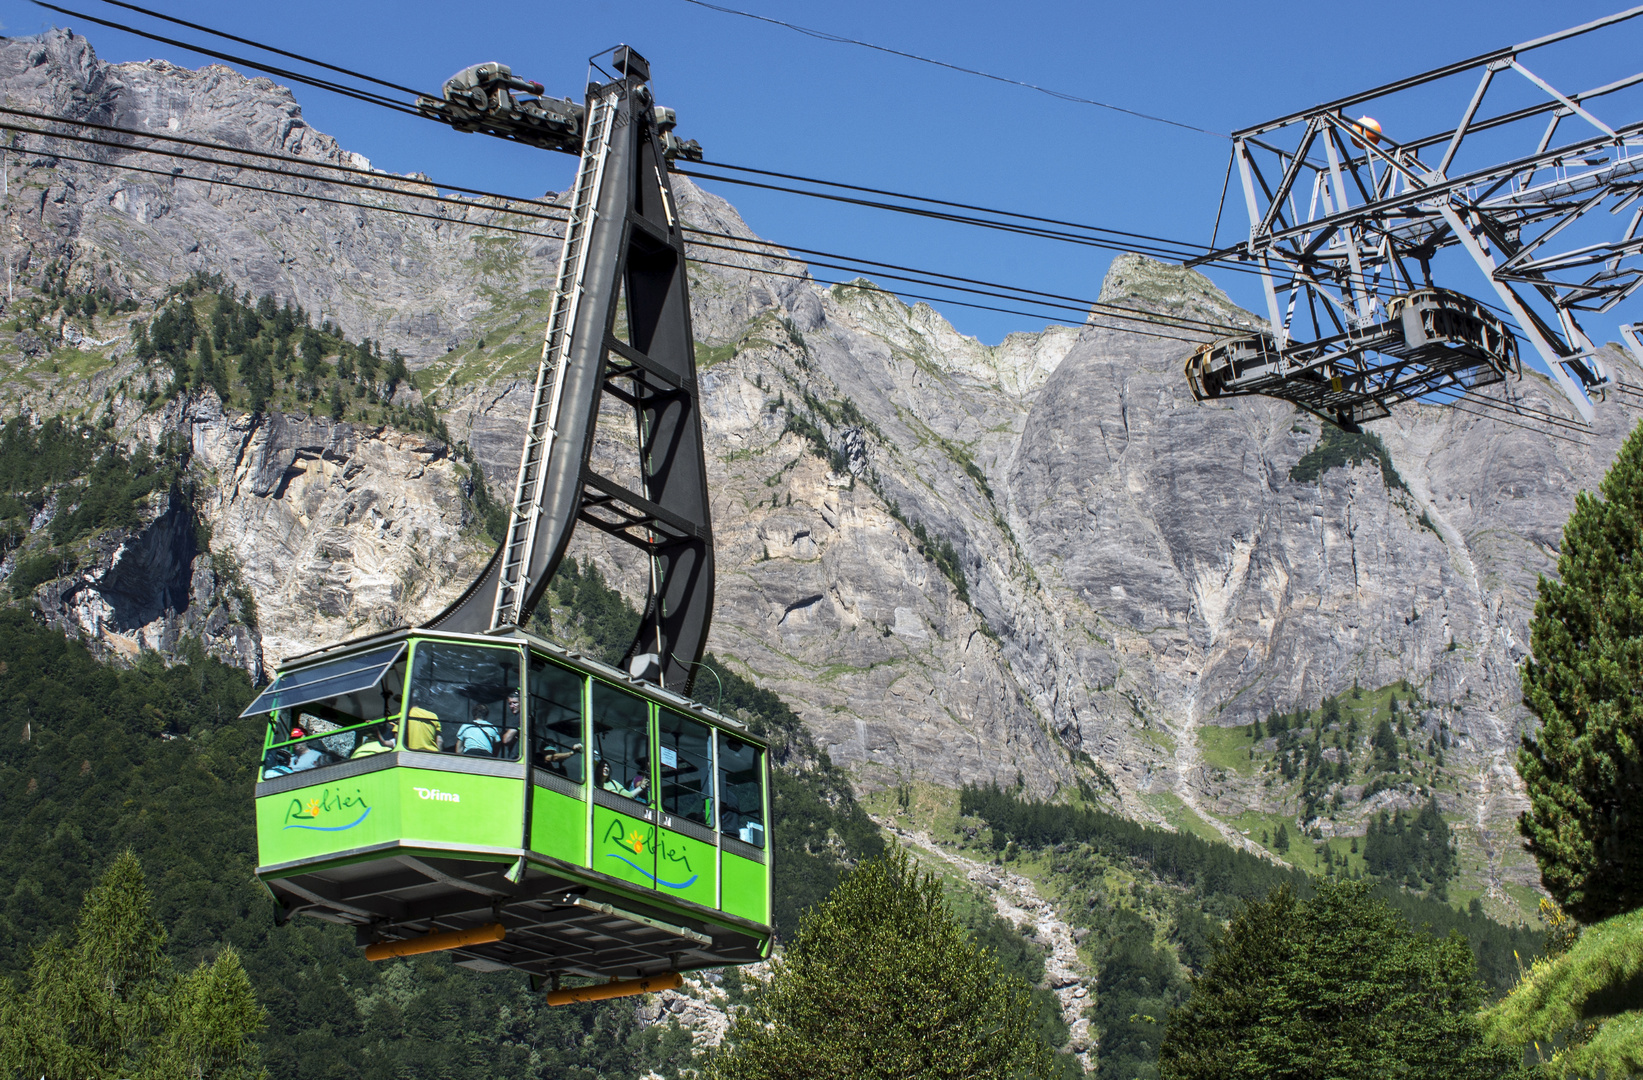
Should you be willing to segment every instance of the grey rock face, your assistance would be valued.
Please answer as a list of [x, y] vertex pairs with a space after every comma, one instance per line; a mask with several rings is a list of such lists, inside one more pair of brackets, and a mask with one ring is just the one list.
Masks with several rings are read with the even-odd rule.
[[[263, 673], [261, 643], [245, 599], [235, 588], [234, 563], [198, 549], [192, 514], [186, 500], [171, 492], [155, 497], [143, 515], [147, 523], [134, 528], [108, 530], [93, 539], [89, 554], [72, 574], [37, 587], [34, 598], [47, 622], [87, 642], [98, 655], [130, 660], [145, 650], [174, 656], [185, 637], [198, 640], [208, 654], [247, 670], [255, 680]], [[4, 577], [14, 568], [8, 559]]]
[[336, 641], [398, 625], [412, 625], [434, 614], [477, 574], [489, 552], [474, 531], [460, 493], [461, 476], [445, 445], [428, 437], [319, 419], [270, 415], [253, 424], [248, 417], [225, 414], [214, 395], [207, 395], [155, 422], [155, 428], [186, 431], [192, 440], [195, 464], [211, 478], [201, 504], [213, 527], [214, 548], [233, 553], [257, 602], [264, 649], [270, 663]]
[[[1492, 886], [1529, 876], [1508, 835], [1521, 800], [1509, 756], [1527, 722], [1516, 692], [1537, 574], [1550, 571], [1576, 491], [1594, 487], [1638, 417], [1629, 400], [1611, 399], [1577, 443], [1441, 406], [1406, 407], [1378, 427], [1402, 483], [1388, 484], [1373, 463], [1333, 469], [1306, 483], [1289, 472], [1320, 439], [1320, 423], [1272, 400], [1193, 403], [1180, 373], [1190, 342], [1161, 340], [1102, 316], [985, 346], [866, 283], [828, 288], [783, 275], [803, 266], [781, 255], [715, 253], [739, 268], [691, 267], [720, 579], [711, 649], [792, 702], [831, 754], [871, 786], [908, 774], [945, 784], [1016, 779], [1043, 796], [1105, 773], [1129, 812], [1158, 821], [1197, 810], [1235, 844], [1246, 840], [1222, 819], [1276, 808], [1262, 789], [1204, 765], [1199, 730], [1315, 704], [1326, 694], [1408, 678], [1462, 739], [1452, 761], [1473, 780], [1446, 804]], [[422, 386], [504, 499], [511, 491], [557, 240], [483, 239], [484, 206], [440, 224], [163, 181], [147, 184], [104, 168], [30, 159], [14, 221], [33, 259], [70, 256], [77, 275], [108, 274], [140, 293], [197, 268], [224, 274], [239, 287], [291, 296], [359, 336], [381, 337], [423, 360]], [[186, 431], [207, 471], [213, 548], [235, 556], [255, 597], [269, 659], [395, 621], [424, 619], [476, 572], [486, 553], [462, 508], [463, 471], [445, 446], [394, 431], [280, 416], [253, 423], [206, 400], [146, 417], [114, 393], [109, 404], [132, 439]], [[175, 129], [338, 162], [348, 156], [306, 125], [288, 91], [222, 70], [99, 64], [79, 37], [0, 43], [0, 94], [135, 126]], [[1225, 324], [1256, 324], [1198, 275], [1125, 255], [1112, 264], [1102, 301]], [[679, 180], [682, 216], [702, 229], [753, 238], [728, 203]], [[635, 594], [644, 569], [585, 534], [574, 548]], [[1540, 377], [1484, 391], [1499, 401], [1569, 415]], [[596, 460], [614, 471], [631, 448], [631, 421], [612, 415]], [[1329, 828], [1361, 832], [1363, 815], [1404, 796], [1384, 793]], [[19, 364], [43, 345], [16, 337], [0, 353]], [[30, 403], [45, 410], [67, 386], [46, 381]], [[119, 366], [90, 388], [112, 392]], [[1643, 375], [1614, 356], [1628, 382]]]
[[[418, 361], [444, 354], [490, 305], [472, 286], [512, 291], [521, 283], [516, 251], [531, 259], [557, 248], [556, 240], [514, 236], [503, 253], [473, 224], [496, 222], [501, 214], [479, 202], [420, 200], [434, 189], [414, 179], [373, 173], [370, 181], [408, 193], [405, 197], [384, 197], [333, 183], [305, 181], [26, 134], [9, 158], [15, 273], [26, 281], [53, 258], [69, 261], [72, 279], [147, 295], [198, 270], [222, 274], [236, 288], [301, 304], [320, 321], [328, 318], [357, 337], [372, 337]], [[359, 167], [363, 160], [309, 127], [290, 91], [265, 79], [248, 79], [220, 65], [193, 71], [161, 61], [109, 65], [98, 61], [85, 37], [54, 30], [37, 38], [0, 39], [0, 100], [69, 118], [283, 154], [314, 163]], [[432, 220], [351, 207], [350, 203], [392, 206], [434, 216]], [[344, 205], [296, 201], [268, 192], [297, 189]], [[148, 173], [111, 169], [74, 158], [133, 166]]]

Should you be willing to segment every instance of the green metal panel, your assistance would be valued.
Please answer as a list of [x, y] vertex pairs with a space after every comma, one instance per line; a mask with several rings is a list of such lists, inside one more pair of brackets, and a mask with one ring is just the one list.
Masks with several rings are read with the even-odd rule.
[[401, 835], [409, 842], [424, 841], [466, 844], [477, 846], [518, 847], [524, 778], [497, 777], [421, 769], [387, 770], [401, 775]]
[[531, 845], [532, 850], [578, 865], [584, 865], [586, 854], [586, 821], [584, 801], [540, 787], [533, 787], [534, 803], [531, 822]]
[[401, 834], [399, 818], [400, 802], [396, 770], [392, 769], [351, 777], [336, 783], [323, 783], [255, 800], [260, 864], [264, 866], [298, 861], [396, 840]]
[[712, 844], [662, 828], [658, 837], [656, 883], [657, 891], [670, 896], [675, 896], [711, 907], [716, 907], [716, 847]]
[[722, 855], [723, 889], [721, 910], [764, 924], [769, 922], [767, 876], [766, 865], [725, 851]]
[[592, 868], [646, 888], [653, 888], [656, 872], [656, 828], [654, 824], [641, 818], [625, 815], [607, 807], [596, 804], [593, 808], [593, 851]]
[[522, 779], [408, 768], [390, 768], [327, 784], [322, 784], [257, 799], [259, 863], [265, 866], [312, 858], [386, 842], [458, 844], [510, 848], [518, 845]]

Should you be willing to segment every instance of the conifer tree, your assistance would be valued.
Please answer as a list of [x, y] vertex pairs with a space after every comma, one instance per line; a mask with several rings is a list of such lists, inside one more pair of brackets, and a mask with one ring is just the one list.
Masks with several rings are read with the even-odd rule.
[[1249, 904], [1217, 944], [1202, 974], [1193, 979], [1190, 999], [1169, 1018], [1158, 1061], [1161, 1080], [1381, 1080], [1388, 1077], [1443, 1077], [1447, 1080], [1501, 1080], [1522, 1075], [1516, 1050], [1487, 1046], [1474, 1013], [1485, 997], [1470, 949], [1457, 934], [1441, 940], [1411, 928], [1404, 917], [1370, 895], [1368, 884], [1322, 880], [1313, 899], [1300, 901], [1286, 884], [1264, 901]]
[[34, 1080], [171, 1080], [262, 1080], [253, 1034], [262, 1027], [264, 1016], [237, 955], [231, 948], [179, 980], [164, 952], [166, 933], [152, 914], [152, 899], [136, 857], [128, 851], [119, 856], [84, 902], [71, 942], [56, 936], [36, 954], [25, 990], [0, 981], [0, 1077]]
[[197, 359], [194, 377], [194, 385], [196, 389], [214, 385], [217, 381], [214, 352], [208, 335], [203, 334], [198, 338], [197, 349]]
[[1520, 818], [1520, 828], [1541, 868], [1543, 884], [1564, 909], [1586, 924], [1643, 906], [1643, 429], [1641, 425], [1629, 438], [1600, 486], [1601, 498], [1582, 492], [1565, 528], [1556, 581], [1542, 576], [1531, 632], [1532, 657], [1523, 670], [1524, 702], [1542, 723], [1537, 734], [1525, 736], [1516, 763], [1529, 793], [1530, 807]]
[[1002, 976], [993, 955], [972, 943], [943, 901], [940, 884], [930, 875], [920, 875], [904, 851], [894, 851], [859, 865], [825, 900], [807, 911], [787, 957], [777, 961], [768, 987], [732, 1029], [730, 1047], [710, 1064], [714, 1080], [929, 1078], [1042, 1076], [1050, 1066], [1050, 1052], [1036, 1037], [1027, 987]]

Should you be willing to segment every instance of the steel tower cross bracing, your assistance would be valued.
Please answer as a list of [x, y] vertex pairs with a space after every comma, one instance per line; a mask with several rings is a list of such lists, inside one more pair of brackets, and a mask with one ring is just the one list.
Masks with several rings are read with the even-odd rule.
[[[1585, 420], [1592, 416], [1592, 399], [1612, 378], [1577, 313], [1610, 311], [1643, 287], [1643, 121], [1636, 114], [1620, 123], [1599, 116], [1620, 92], [1643, 86], [1642, 71], [1578, 93], [1566, 93], [1532, 70], [1525, 54], [1588, 35], [1608, 33], [1643, 14], [1639, 6], [1562, 32], [1482, 55], [1237, 131], [1232, 150], [1250, 223], [1248, 239], [1192, 260], [1188, 266], [1232, 258], [1256, 263], [1261, 273], [1269, 332], [1200, 350], [1187, 371], [1200, 398], [1256, 392], [1286, 398], [1347, 425], [1386, 415], [1390, 405], [1437, 391], [1469, 389], [1511, 375], [1517, 363], [1509, 329], [1481, 303], [1454, 290], [1485, 284]], [[1473, 76], [1454, 127], [1421, 137], [1400, 141], [1358, 110], [1407, 117], [1431, 100], [1433, 83]], [[1476, 270], [1437, 285], [1432, 262], [1440, 250], [1459, 247]], [[1508, 76], [1539, 99], [1491, 111]]]
[[[475, 632], [526, 624], [557, 568], [579, 521], [637, 547], [648, 558], [651, 587], [640, 628], [628, 655], [631, 674], [686, 693], [706, 644], [713, 600], [713, 549], [682, 228], [668, 178], [668, 160], [675, 155], [700, 156], [700, 149], [673, 136], [673, 112], [655, 106], [649, 90], [649, 65], [626, 46], [615, 49], [613, 64], [622, 77], [590, 85], [585, 105], [540, 98], [542, 86], [515, 77], [503, 64], [476, 65], [447, 82], [443, 100], [421, 98], [421, 111], [452, 126], [580, 155], [506, 535], [483, 574], [455, 603], [428, 623], [431, 628]], [[595, 472], [591, 456], [601, 403], [609, 396], [632, 410], [635, 417], [642, 492]], [[626, 337], [616, 333], [620, 317], [625, 315]], [[515, 90], [538, 95], [535, 100], [516, 98]]]

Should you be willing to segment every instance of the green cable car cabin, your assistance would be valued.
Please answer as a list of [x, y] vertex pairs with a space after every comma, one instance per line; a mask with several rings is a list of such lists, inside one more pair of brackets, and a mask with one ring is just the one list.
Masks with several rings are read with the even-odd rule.
[[771, 944], [768, 752], [744, 725], [677, 694], [513, 628], [484, 635], [399, 630], [322, 650], [288, 662], [244, 714], [269, 717], [256, 794], [259, 877], [281, 904], [281, 923], [299, 913], [355, 927], [357, 940], [376, 956], [418, 951], [417, 942], [456, 943], [457, 963], [481, 971], [512, 969], [557, 981], [561, 974], [612, 980], [754, 961], [768, 956]]
[[[673, 136], [673, 111], [654, 107], [644, 57], [621, 45], [579, 112], [546, 98], [521, 104], [514, 93], [543, 93], [499, 63], [475, 65], [447, 81], [443, 99], [418, 98], [418, 109], [463, 131], [483, 131], [580, 157], [506, 535], [480, 577], [425, 627], [392, 631], [307, 654], [288, 662], [245, 713], [269, 718], [255, 797], [260, 878], [281, 904], [280, 922], [300, 913], [353, 927], [369, 958], [451, 949], [466, 967], [614, 981], [550, 994], [550, 1003], [645, 991], [690, 969], [751, 962], [768, 956], [772, 941], [767, 747], [740, 724], [689, 699], [712, 613], [714, 559], [683, 234], [666, 173], [673, 155], [700, 152]], [[650, 590], [625, 673], [523, 632], [580, 521], [636, 548], [647, 559]], [[639, 491], [593, 470], [595, 427], [606, 397], [636, 415]], [[623, 311], [627, 335], [614, 334]]]

